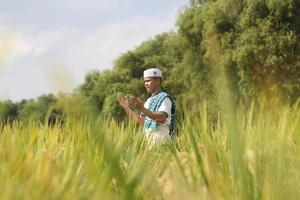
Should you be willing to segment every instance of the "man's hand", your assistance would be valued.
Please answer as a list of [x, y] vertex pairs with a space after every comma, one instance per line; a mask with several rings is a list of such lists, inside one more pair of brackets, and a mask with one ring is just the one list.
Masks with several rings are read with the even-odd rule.
[[121, 107], [126, 108], [130, 107], [129, 106], [129, 103], [127, 98], [121, 93], [118, 93], [117, 95], [117, 99]]
[[135, 108], [140, 111], [144, 108], [143, 102], [141, 101], [142, 100], [136, 97], [130, 97], [130, 100], [129, 98], [130, 105], [131, 105]]
[[134, 112], [129, 106], [129, 102], [132, 102], [132, 106], [136, 107], [142, 105], [143, 108], [143, 104], [138, 102], [142, 102], [140, 100], [135, 97], [130, 97], [131, 101], [121, 93], [118, 93], [117, 95], [117, 99], [121, 107], [123, 107], [125, 111], [129, 116], [130, 118], [134, 119], [137, 123], [142, 124], [144, 123], [144, 117], [142, 117], [137, 113]]

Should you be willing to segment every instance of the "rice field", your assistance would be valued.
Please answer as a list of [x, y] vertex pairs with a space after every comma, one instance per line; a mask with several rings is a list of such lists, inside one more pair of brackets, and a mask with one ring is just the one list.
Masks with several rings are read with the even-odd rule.
[[179, 134], [171, 143], [160, 146], [150, 147], [144, 137], [140, 128], [130, 123], [119, 124], [111, 120], [100, 118], [93, 120], [83, 120], [68, 119], [62, 126], [58, 124], [52, 127], [45, 124], [36, 123], [31, 120], [27, 123], [17, 122], [13, 124], [4, 126], [0, 130], [0, 199], [300, 199], [300, 106], [276, 108], [276, 110], [268, 110], [249, 108], [246, 112], [238, 110], [227, 117], [220, 116], [213, 124], [207, 113], [207, 109], [204, 105], [197, 114], [185, 113], [185, 117], [179, 122]]

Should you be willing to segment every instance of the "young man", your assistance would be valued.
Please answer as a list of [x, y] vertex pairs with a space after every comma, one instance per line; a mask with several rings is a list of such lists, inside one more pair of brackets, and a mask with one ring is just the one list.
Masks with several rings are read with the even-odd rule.
[[[152, 96], [143, 104], [139, 98], [135, 97], [126, 98], [123, 94], [119, 93], [117, 99], [121, 107], [123, 107], [127, 114], [138, 123], [144, 125], [144, 131], [148, 139], [155, 143], [164, 143], [169, 140], [172, 135], [175, 121], [175, 101], [173, 97], [166, 93], [162, 91], [161, 85], [162, 77], [162, 72], [158, 69], [152, 68], [144, 71], [144, 85], [147, 91]], [[129, 106], [130, 105], [141, 112], [139, 114], [133, 111]]]

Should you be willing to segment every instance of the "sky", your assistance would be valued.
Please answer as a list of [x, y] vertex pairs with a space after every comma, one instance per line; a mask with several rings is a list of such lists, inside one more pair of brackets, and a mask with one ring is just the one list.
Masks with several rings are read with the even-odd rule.
[[104, 70], [112, 68], [115, 60], [124, 53], [135, 48], [142, 42], [152, 38], [159, 33], [176, 30], [175, 24], [179, 11], [187, 5], [190, 0], [88, 0], [0, 0], [0, 101], [10, 99], [17, 102], [23, 99], [35, 98], [43, 94], [63, 92], [70, 92], [82, 83], [86, 74], [92, 70]]

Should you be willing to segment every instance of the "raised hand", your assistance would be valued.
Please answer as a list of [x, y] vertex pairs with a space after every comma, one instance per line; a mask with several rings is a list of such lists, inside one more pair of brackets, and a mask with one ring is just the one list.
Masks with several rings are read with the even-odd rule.
[[139, 98], [135, 97], [130, 97], [129, 100], [130, 105], [131, 105], [135, 108], [139, 110], [140, 110], [144, 107], [143, 103]]
[[129, 103], [127, 98], [121, 93], [118, 93], [117, 95], [117, 99], [121, 107], [126, 108], [130, 107], [129, 106]]

